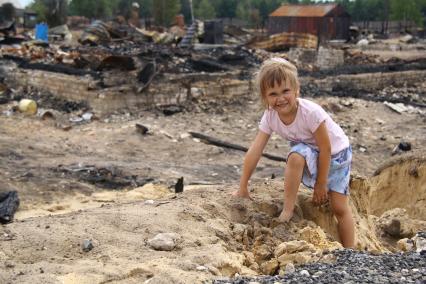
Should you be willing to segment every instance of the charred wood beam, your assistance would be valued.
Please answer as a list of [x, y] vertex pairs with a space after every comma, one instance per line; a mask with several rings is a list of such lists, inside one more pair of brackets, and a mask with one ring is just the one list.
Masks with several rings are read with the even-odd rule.
[[144, 68], [138, 73], [137, 77], [139, 82], [141, 82], [143, 85], [139, 87], [138, 91], [139, 93], [144, 91], [151, 83], [154, 78], [158, 73], [156, 70], [156, 66], [155, 61], [154, 62], [150, 62], [144, 66]]
[[[426, 103], [414, 101], [411, 97], [400, 96], [398, 97], [393, 97], [390, 95], [380, 95], [370, 90], [356, 89], [346, 88], [348, 87], [337, 86], [330, 91], [325, 91], [318, 88], [312, 88], [312, 86], [306, 85], [301, 87], [302, 92], [310, 96], [315, 97], [328, 97], [332, 96], [346, 98], [356, 98], [361, 99], [367, 101], [380, 102], [401, 103], [412, 106], [422, 108], [426, 108]], [[422, 91], [421, 95], [423, 96], [426, 94]]]
[[182, 74], [170, 73], [162, 73], [161, 76], [174, 83], [177, 82], [192, 82], [190, 83], [202, 81], [207, 81], [211, 82], [212, 81], [217, 82], [218, 79], [230, 79], [239, 78], [241, 75], [241, 71], [237, 71], [233, 70], [235, 71], [230, 71], [218, 73], [199, 73], [201, 72], [193, 73], [186, 73]]
[[94, 78], [96, 79], [100, 79], [101, 77], [98, 73], [90, 71], [87, 71], [63, 65], [54, 65], [39, 63], [29, 63], [18, 66], [21, 68], [35, 70], [39, 70], [53, 72], [60, 73], [68, 75], [81, 76], [89, 75]]
[[37, 63], [30, 63], [29, 60], [19, 57], [11, 55], [4, 55], [0, 60], [10, 60], [17, 63], [18, 67], [23, 69], [36, 70], [46, 71], [51, 72], [60, 73], [68, 75], [81, 76], [89, 75], [96, 80], [101, 78], [100, 74], [92, 71], [88, 71], [79, 69], [64, 65], [59, 64], [51, 65], [53, 64]]
[[135, 70], [136, 68], [136, 63], [134, 59], [130, 56], [111, 55], [106, 57], [102, 60], [97, 68], [98, 71], [101, 71], [105, 69], [113, 69], [130, 70]]
[[5, 37], [4, 39], [0, 41], [0, 45], [7, 45], [20, 44], [25, 41], [27, 40], [23, 38], [13, 37]]
[[[216, 138], [208, 136], [207, 135], [195, 132], [189, 132], [192, 137], [200, 139], [210, 144], [221, 147], [228, 148], [245, 152], [249, 151], [248, 150], [248, 148], [237, 144], [235, 144], [220, 140]], [[286, 159], [282, 157], [266, 153], [264, 153], [261, 155], [271, 160], [282, 162], [286, 162]]]
[[315, 71], [308, 71], [301, 69], [299, 72], [299, 76], [309, 76], [315, 78], [325, 78], [330, 76], [345, 75], [353, 74], [376, 73], [386, 73], [407, 71], [416, 70], [426, 70], [426, 59], [415, 59], [417, 60], [406, 61], [395, 63], [374, 64], [366, 65], [346, 65], [330, 69]]
[[15, 191], [11, 191], [7, 192], [1, 192], [0, 195], [0, 222], [1, 224], [5, 224], [11, 222], [12, 222], [14, 214], [18, 208], [20, 203], [18, 195], [19, 194]]
[[194, 70], [201, 71], [210, 72], [225, 71], [229, 71], [233, 69], [227, 66], [228, 65], [221, 64], [211, 59], [203, 58], [201, 59], [190, 59], [190, 64], [193, 66]]

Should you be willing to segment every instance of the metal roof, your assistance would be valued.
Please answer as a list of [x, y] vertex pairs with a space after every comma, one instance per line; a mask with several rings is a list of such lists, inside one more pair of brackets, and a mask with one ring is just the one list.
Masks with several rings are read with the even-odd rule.
[[269, 15], [275, 17], [323, 17], [335, 8], [337, 7], [337, 4], [330, 4], [308, 5], [297, 5], [285, 4], [280, 7]]

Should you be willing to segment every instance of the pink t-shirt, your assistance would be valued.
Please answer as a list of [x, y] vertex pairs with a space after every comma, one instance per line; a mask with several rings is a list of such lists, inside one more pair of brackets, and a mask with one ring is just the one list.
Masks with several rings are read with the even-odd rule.
[[265, 110], [259, 125], [259, 129], [263, 132], [270, 135], [274, 132], [285, 139], [292, 142], [309, 144], [316, 149], [318, 149], [313, 133], [315, 132], [320, 124], [325, 121], [329, 136], [331, 145], [331, 153], [336, 154], [349, 146], [349, 140], [339, 125], [335, 123], [322, 107], [315, 103], [306, 99], [298, 98], [299, 105], [295, 120], [290, 125], [286, 125], [281, 121], [277, 112], [272, 109]]

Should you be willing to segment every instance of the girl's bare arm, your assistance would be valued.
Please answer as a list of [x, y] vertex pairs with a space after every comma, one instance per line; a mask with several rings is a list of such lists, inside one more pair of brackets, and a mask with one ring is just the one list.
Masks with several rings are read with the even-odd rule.
[[256, 167], [259, 160], [267, 143], [269, 139], [270, 135], [263, 132], [259, 131], [249, 149], [245, 156], [242, 175], [240, 181], [240, 188], [239, 193], [248, 197], [249, 196], [248, 191], [248, 182], [253, 172]]

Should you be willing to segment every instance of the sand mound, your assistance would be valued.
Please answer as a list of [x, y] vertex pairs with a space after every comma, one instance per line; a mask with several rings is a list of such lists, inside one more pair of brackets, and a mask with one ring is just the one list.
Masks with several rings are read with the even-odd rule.
[[369, 196], [371, 201], [370, 206], [371, 210], [371, 214], [378, 216], [391, 209], [396, 208], [404, 208], [410, 216], [417, 219], [426, 220], [426, 208], [425, 204], [426, 198], [426, 153], [419, 153], [393, 158], [387, 162], [377, 170], [374, 177], [370, 179], [371, 189]]

